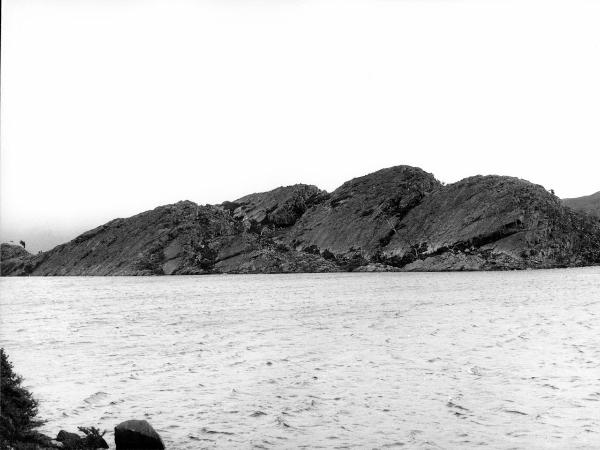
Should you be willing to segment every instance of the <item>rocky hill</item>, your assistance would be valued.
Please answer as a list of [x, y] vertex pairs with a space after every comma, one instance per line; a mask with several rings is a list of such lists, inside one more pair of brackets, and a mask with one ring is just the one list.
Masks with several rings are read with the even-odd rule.
[[165, 275], [182, 274], [425, 270], [498, 270], [578, 266], [600, 264], [600, 220], [563, 205], [561, 201], [542, 187], [516, 178], [496, 176], [476, 176], [445, 186], [432, 175], [415, 167], [396, 166], [348, 181], [330, 194], [311, 185], [295, 185], [250, 195], [218, 205], [200, 205], [187, 201], [160, 207], [126, 219], [113, 220], [47, 252], [33, 255], [2, 246], [2, 275]]
[[19, 274], [22, 272], [24, 264], [32, 255], [21, 246], [6, 243], [2, 243], [0, 246], [0, 274]]
[[7, 243], [2, 243], [0, 246], [0, 260], [4, 260], [22, 257], [30, 256], [30, 254], [25, 248], [20, 245], [9, 244]]
[[583, 212], [600, 218], [600, 191], [592, 195], [575, 198], [563, 199], [563, 204], [577, 211]]
[[558, 198], [546, 191], [543, 187], [516, 178], [493, 176], [475, 176], [444, 187], [426, 198], [419, 207], [411, 210], [399, 225], [389, 244], [382, 249], [382, 258], [410, 270], [457, 270], [516, 269], [587, 265], [599, 262], [600, 252], [599, 223], [564, 207]]

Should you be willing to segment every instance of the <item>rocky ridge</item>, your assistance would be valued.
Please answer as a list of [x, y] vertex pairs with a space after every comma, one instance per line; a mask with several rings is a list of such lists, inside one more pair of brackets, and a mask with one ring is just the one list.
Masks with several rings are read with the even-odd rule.
[[348, 181], [330, 194], [314, 186], [298, 184], [250, 195], [218, 205], [198, 205], [188, 200], [160, 207], [125, 219], [115, 219], [49, 251], [32, 255], [2, 246], [1, 275], [171, 275], [225, 273], [285, 273], [289, 272], [498, 270], [579, 266], [600, 264], [600, 219], [570, 208], [541, 186], [517, 178], [497, 176], [475, 176], [444, 186], [433, 175], [415, 167], [396, 166]]
[[583, 212], [600, 218], [600, 191], [591, 195], [582, 197], [574, 198], [563, 199], [563, 204], [577, 211]]

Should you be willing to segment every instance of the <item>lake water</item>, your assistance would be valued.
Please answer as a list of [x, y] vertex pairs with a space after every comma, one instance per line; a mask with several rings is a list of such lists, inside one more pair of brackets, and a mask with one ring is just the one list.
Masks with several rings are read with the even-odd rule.
[[77, 426], [98, 426], [109, 431], [105, 437], [114, 449], [112, 430], [117, 423], [133, 418], [146, 419], [157, 429], [170, 449], [224, 448], [477, 448], [600, 448], [600, 268], [537, 271], [473, 273], [314, 274], [129, 278], [0, 278], [1, 341], [15, 367], [40, 402], [40, 415], [48, 420], [43, 430], [54, 436], [60, 429], [75, 431]]

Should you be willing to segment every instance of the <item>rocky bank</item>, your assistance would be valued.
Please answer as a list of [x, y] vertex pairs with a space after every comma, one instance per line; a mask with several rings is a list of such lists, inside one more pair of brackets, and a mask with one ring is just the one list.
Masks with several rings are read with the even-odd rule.
[[521, 179], [501, 176], [474, 176], [449, 185], [441, 184], [432, 174], [411, 166], [396, 166], [348, 181], [330, 194], [311, 185], [294, 185], [254, 194], [218, 205], [198, 205], [188, 200], [160, 207], [125, 219], [115, 219], [49, 251], [33, 256], [17, 246], [2, 244], [1, 275], [156, 275], [234, 273], [287, 273], [291, 272], [499, 270], [582, 266], [600, 264], [600, 219], [584, 211], [573, 209], [542, 187]]

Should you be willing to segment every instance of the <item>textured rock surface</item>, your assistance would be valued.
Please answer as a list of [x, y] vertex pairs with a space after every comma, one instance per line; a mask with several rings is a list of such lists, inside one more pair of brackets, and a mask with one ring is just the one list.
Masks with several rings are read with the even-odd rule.
[[598, 262], [600, 257], [599, 227], [591, 220], [564, 207], [560, 200], [540, 186], [516, 178], [495, 176], [475, 176], [441, 188], [425, 199], [422, 204], [410, 211], [401, 222], [389, 244], [382, 249], [381, 258], [389, 264], [402, 266], [409, 270], [456, 270], [511, 269], [533, 267], [550, 267], [593, 264]]
[[62, 443], [65, 449], [74, 449], [83, 447], [83, 438], [75, 433], [68, 432], [64, 430], [60, 430], [55, 440]]
[[234, 217], [243, 221], [247, 227], [262, 227], [267, 226], [284, 227], [293, 225], [304, 213], [309, 207], [321, 201], [327, 194], [315, 186], [299, 184], [285, 187], [281, 187], [268, 192], [247, 195], [231, 203], [236, 208], [233, 212]]
[[216, 236], [222, 237], [234, 234], [233, 223], [228, 214], [213, 207], [201, 207], [187, 200], [173, 205], [163, 206], [127, 219], [117, 219], [83, 234], [68, 243], [31, 258], [28, 272], [37, 275], [132, 275], [175, 274], [186, 270], [192, 273], [204, 273], [207, 267], [211, 266], [214, 251], [212, 247], [220, 243]]
[[323, 251], [328, 250], [337, 255], [358, 253], [366, 259], [370, 258], [385, 241], [389, 239], [390, 234], [406, 214], [417, 205], [430, 193], [441, 186], [434, 176], [420, 169], [407, 166], [399, 166], [381, 170], [371, 174], [348, 181], [332, 193], [329, 199], [308, 210], [296, 224], [286, 237], [290, 245], [297, 249], [303, 249], [315, 246]]
[[70, 242], [38, 255], [10, 259], [3, 268], [3, 275], [157, 275], [229, 273], [326, 272], [339, 270], [335, 264], [317, 255], [292, 251], [284, 245], [273, 241], [271, 228], [267, 226], [247, 228], [242, 217], [236, 219], [230, 210], [221, 206], [200, 206], [187, 200], [171, 205], [163, 206], [126, 219], [117, 219], [81, 235]]
[[28, 256], [31, 254], [25, 250], [22, 246], [4, 243], [0, 244], [0, 260], [8, 260], [13, 258], [20, 257]]
[[164, 445], [160, 436], [146, 420], [130, 420], [121, 423], [115, 427], [114, 431], [116, 450], [133, 450], [137, 449], [144, 450], [164, 450]]
[[1, 243], [0, 246], [0, 275], [19, 273], [24, 272], [24, 267], [31, 254], [25, 250], [22, 246], [5, 243]]
[[424, 170], [407, 166], [396, 166], [348, 181], [330, 195], [310, 185], [294, 185], [243, 197], [233, 202], [201, 206], [189, 201], [163, 206], [126, 219], [116, 219], [51, 250], [35, 256], [3, 244], [2, 253], [12, 256], [1, 264], [3, 275], [131, 275], [245, 273], [418, 270], [495, 270], [574, 266], [600, 264], [600, 221], [595, 217], [575, 211], [542, 187], [517, 178], [496, 176], [476, 176], [445, 186]]
[[575, 198], [563, 199], [563, 203], [567, 206], [577, 211], [584, 212], [595, 216], [600, 218], [600, 191], [592, 195]]

